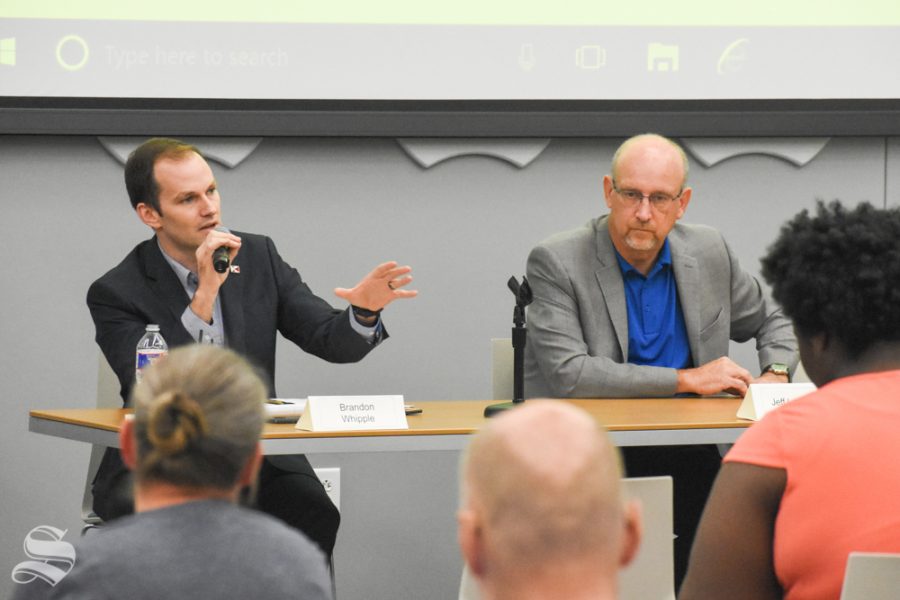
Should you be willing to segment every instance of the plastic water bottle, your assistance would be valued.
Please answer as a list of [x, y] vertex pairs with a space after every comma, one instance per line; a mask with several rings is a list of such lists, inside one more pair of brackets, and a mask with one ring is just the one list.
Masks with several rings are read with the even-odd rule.
[[136, 368], [135, 377], [136, 383], [140, 383], [144, 369], [158, 359], [166, 355], [169, 347], [160, 333], [159, 325], [155, 324], [148, 324], [144, 334], [138, 343], [136, 349]]

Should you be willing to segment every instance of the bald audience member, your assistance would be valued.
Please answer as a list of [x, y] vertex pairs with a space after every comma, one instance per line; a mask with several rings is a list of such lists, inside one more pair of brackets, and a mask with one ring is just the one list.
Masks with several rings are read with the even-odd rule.
[[492, 420], [482, 431], [475, 435], [463, 459], [461, 470], [462, 504], [458, 514], [458, 539], [466, 564], [477, 581], [483, 600], [588, 599], [596, 600], [617, 598], [618, 570], [629, 563], [635, 554], [640, 540], [640, 514], [635, 504], [624, 502], [620, 490], [621, 472], [617, 452], [596, 422], [582, 410], [563, 402], [531, 401]]

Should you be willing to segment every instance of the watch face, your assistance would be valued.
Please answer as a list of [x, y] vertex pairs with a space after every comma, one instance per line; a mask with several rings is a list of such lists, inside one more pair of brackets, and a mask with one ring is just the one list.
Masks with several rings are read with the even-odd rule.
[[773, 363], [766, 369], [774, 374], [781, 375], [785, 375], [785, 376], [789, 374], [789, 370], [786, 364], [779, 363]]

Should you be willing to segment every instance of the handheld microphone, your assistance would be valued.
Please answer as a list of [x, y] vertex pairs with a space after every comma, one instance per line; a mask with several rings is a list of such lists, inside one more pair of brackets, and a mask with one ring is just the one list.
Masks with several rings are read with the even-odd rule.
[[[219, 273], [224, 273], [228, 271], [230, 265], [229, 248], [226, 246], [221, 246], [214, 251], [213, 256], [213, 266], [215, 271]], [[231, 233], [229, 229], [223, 226], [215, 227], [215, 230], [227, 233]]]

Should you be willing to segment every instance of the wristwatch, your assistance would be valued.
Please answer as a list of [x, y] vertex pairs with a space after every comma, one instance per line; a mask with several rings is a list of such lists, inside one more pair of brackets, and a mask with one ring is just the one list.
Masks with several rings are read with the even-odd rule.
[[375, 311], [354, 305], [351, 305], [351, 309], [354, 315], [355, 316], [364, 319], [370, 319], [378, 316], [382, 311], [381, 309]]
[[763, 373], [768, 372], [778, 375], [782, 375], [787, 377], [789, 383], [791, 380], [790, 372], [787, 365], [782, 363], [772, 363], [763, 369]]

